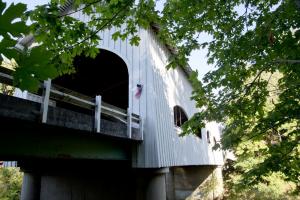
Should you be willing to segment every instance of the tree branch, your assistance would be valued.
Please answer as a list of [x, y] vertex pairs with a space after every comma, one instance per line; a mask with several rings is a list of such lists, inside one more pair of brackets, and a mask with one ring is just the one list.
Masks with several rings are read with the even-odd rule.
[[74, 11], [73, 11], [69, 13], [63, 14], [58, 16], [59, 18], [70, 15], [83, 10], [86, 8], [87, 8], [93, 5], [102, 1], [103, 0], [97, 0], [88, 4], [85, 4], [87, 5], [82, 8]]
[[94, 36], [96, 35], [108, 25], [123, 11], [124, 11], [124, 9], [128, 7], [129, 3], [124, 6], [125, 7], [120, 8], [120, 10], [113, 15], [110, 19], [106, 19], [107, 21], [100, 27], [95, 31], [88, 37], [87, 37], [80, 41], [70, 46], [65, 48], [65, 50], [70, 50], [74, 48], [76, 46], [81, 44], [90, 39]]
[[282, 59], [274, 61], [274, 63], [282, 63], [295, 64], [300, 64], [300, 60], [285, 60]]

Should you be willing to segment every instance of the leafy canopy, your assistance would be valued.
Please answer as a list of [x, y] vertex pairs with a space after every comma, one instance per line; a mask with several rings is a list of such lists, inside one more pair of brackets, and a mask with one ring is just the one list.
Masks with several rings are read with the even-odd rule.
[[15, 55], [11, 49], [16, 43], [13, 37], [17, 38], [22, 36], [22, 33], [27, 35], [28, 31], [28, 30], [25, 24], [25, 22], [21, 21], [20, 20], [22, 16], [26, 9], [26, 6], [23, 4], [16, 4], [18, 5], [11, 4], [7, 9], [6, 7], [6, 3], [0, 1], [0, 36], [1, 40], [0, 47], [0, 51], [1, 53], [5, 52], [7, 56], [15, 56]]
[[[128, 39], [132, 45], [138, 45], [139, 39], [137, 33], [139, 27], [147, 28], [152, 21], [156, 21], [157, 13], [154, 9], [155, 4], [154, 1], [142, 1], [136, 2], [133, 0], [92, 0], [73, 1], [72, 10], [68, 9], [64, 10], [61, 8], [68, 2], [64, 0], [52, 0], [49, 4], [37, 6], [34, 10], [31, 10], [24, 13], [26, 9], [26, 5], [20, 3], [16, 5], [12, 4], [0, 17], [1, 27], [5, 27], [0, 33], [4, 38], [0, 44], [0, 49], [2, 54], [9, 58], [14, 58], [18, 64], [14, 76], [14, 81], [15, 85], [22, 89], [33, 91], [37, 90], [40, 81], [49, 78], [54, 78], [60, 75], [73, 73], [74, 69], [72, 63], [75, 56], [83, 54], [90, 57], [94, 57], [99, 53], [98, 46], [100, 39], [99, 32], [112, 27], [116, 27], [117, 31], [112, 36], [115, 40], [119, 38], [123, 40]], [[22, 49], [14, 48], [17, 43], [17, 39], [22, 35], [27, 35], [32, 34], [26, 39], [30, 41], [22, 45], [26, 47]], [[83, 22], [73, 17], [80, 12], [84, 14], [88, 17], [88, 22]], [[6, 4], [0, 0], [0, 11], [5, 9]], [[32, 23], [27, 27], [25, 23], [28, 19]], [[31, 35], [34, 39], [34, 44], [32, 44], [32, 40]], [[20, 22], [12, 23], [16, 19]]]
[[[137, 33], [138, 27], [147, 28], [153, 22], [158, 23], [160, 27], [159, 38], [170, 46], [176, 47], [178, 53], [171, 55], [169, 67], [186, 66], [191, 50], [208, 47], [208, 62], [215, 65], [215, 69], [206, 75], [203, 82], [198, 81], [196, 71], [190, 76], [194, 89], [192, 97], [202, 111], [194, 115], [185, 126], [185, 134], [196, 133], [208, 121], [217, 121], [226, 124], [222, 141], [222, 148], [231, 149], [239, 156], [237, 168], [243, 171], [239, 184], [258, 184], [270, 172], [282, 173], [287, 180], [296, 183], [299, 191], [300, 163], [299, 129], [300, 111], [300, 64], [300, 0], [266, 0], [262, 1], [252, 0], [232, 0], [228, 1], [220, 0], [166, 0], [161, 13], [155, 9], [156, 2], [152, 0], [75, 0], [72, 11], [63, 11], [59, 9], [67, 0], [52, 0], [50, 4], [39, 6], [23, 15], [25, 8], [23, 4], [12, 5], [4, 12], [5, 4], [0, 0], [0, 20], [7, 24], [6, 30], [0, 29], [0, 33], [3, 38], [0, 44], [0, 51], [10, 58], [14, 57], [19, 65], [15, 72], [15, 84], [22, 88], [36, 89], [39, 81], [48, 77], [53, 78], [59, 75], [73, 72], [72, 61], [75, 56], [81, 54], [88, 56], [95, 57], [98, 52], [97, 45], [100, 39], [98, 33], [102, 30], [115, 26], [118, 30], [113, 34], [113, 38], [129, 39], [133, 45], [138, 45], [139, 39]], [[17, 51], [12, 47], [16, 44], [16, 38], [22, 34], [30, 33], [35, 37], [36, 46]], [[71, 16], [81, 11], [89, 17], [89, 21], [85, 24]], [[206, 33], [212, 36], [212, 41], [201, 43], [200, 33]], [[24, 23], [28, 18], [33, 23], [26, 28]], [[241, 163], [246, 160], [253, 164], [246, 167]], [[14, 24], [14, 19], [22, 20]]]
[[[246, 160], [250, 167], [241, 168], [243, 177], [240, 181], [241, 185], [257, 184], [270, 172], [282, 172], [288, 180], [297, 183], [299, 190], [300, 168], [300, 146], [299, 142], [300, 102], [299, 90], [300, 78], [300, 12], [299, 1], [292, 0], [284, 1], [276, 0], [256, 1], [252, 0], [214, 1], [175, 1], [168, 1], [163, 11], [164, 15], [163, 20], [166, 25], [166, 32], [172, 33], [168, 37], [179, 45], [179, 53], [184, 56], [175, 59], [179, 59], [179, 63], [186, 63], [186, 57], [195, 48], [208, 47], [208, 62], [215, 65], [215, 70], [205, 75], [203, 83], [199, 82], [195, 73], [191, 78], [194, 83], [193, 99], [197, 101], [197, 106], [204, 110], [194, 115], [192, 119], [185, 125], [185, 133], [196, 132], [204, 122], [214, 120], [226, 124], [222, 141], [222, 146], [226, 149], [233, 149], [238, 157], [237, 163], [241, 164]], [[198, 36], [200, 32], [206, 32], [213, 37], [212, 41], [200, 44]], [[177, 62], [171, 62], [171, 66], [176, 66]], [[262, 144], [255, 147], [249, 144]], [[242, 167], [237, 165], [236, 169]]]

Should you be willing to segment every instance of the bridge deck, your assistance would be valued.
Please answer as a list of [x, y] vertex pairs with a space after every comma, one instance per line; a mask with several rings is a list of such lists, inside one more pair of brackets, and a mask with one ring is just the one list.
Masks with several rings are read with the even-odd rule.
[[4, 118], [0, 117], [0, 124], [1, 128], [0, 133], [0, 139], [1, 143], [0, 148], [0, 160], [18, 160], [51, 159], [63, 159], [72, 160], [76, 159], [93, 160], [132, 160], [132, 147], [136, 145], [135, 141], [118, 137], [114, 137], [102, 134], [61, 127], [57, 126], [53, 126], [41, 123], [37, 123], [32, 121], [6, 117]]
[[[139, 116], [130, 112], [105, 103], [101, 101], [101, 95], [94, 98], [85, 96], [53, 84], [48, 79], [41, 88], [42, 93], [29, 94], [26, 99], [20, 98], [5, 94], [0, 94], [0, 139], [1, 143], [0, 150], [0, 160], [17, 160], [37, 158], [90, 159], [117, 160], [131, 160], [134, 152], [134, 148], [138, 142], [143, 140], [143, 123]], [[0, 70], [0, 83], [12, 86], [12, 77], [10, 73]], [[60, 105], [68, 105], [63, 107]]]
[[[56, 126], [84, 131], [89, 132], [96, 134], [100, 134], [140, 141], [142, 139], [139, 132], [139, 129], [132, 127], [132, 134], [131, 138], [128, 138], [127, 131], [127, 125], [123, 123], [116, 120], [115, 121], [111, 121], [107, 119], [101, 118], [101, 122], [100, 133], [94, 133], [94, 116], [62, 108], [49, 106], [48, 111], [48, 115], [46, 124]], [[0, 118], [8, 118], [29, 121], [37, 123], [41, 123], [40, 120], [41, 116], [39, 103], [19, 98], [7, 95], [0, 94]]]

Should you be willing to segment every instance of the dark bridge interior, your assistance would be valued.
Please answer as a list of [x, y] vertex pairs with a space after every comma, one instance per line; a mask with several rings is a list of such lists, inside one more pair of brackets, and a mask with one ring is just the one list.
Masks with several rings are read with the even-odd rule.
[[76, 73], [69, 75], [65, 75], [60, 77], [53, 81], [56, 84], [61, 86], [91, 97], [95, 97], [97, 95], [102, 95], [102, 101], [121, 108], [126, 109], [128, 108], [128, 79], [129, 81], [128, 71], [127, 67], [125, 63], [120, 57], [113, 53], [109, 51], [105, 50], [100, 50], [100, 52], [95, 59], [83, 56], [79, 56], [75, 58], [74, 62], [74, 66], [76, 70]]

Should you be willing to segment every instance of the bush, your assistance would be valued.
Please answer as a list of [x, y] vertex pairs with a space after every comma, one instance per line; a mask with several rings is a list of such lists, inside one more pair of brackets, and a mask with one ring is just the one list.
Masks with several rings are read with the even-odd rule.
[[254, 185], [245, 185], [241, 184], [241, 175], [237, 173], [233, 173], [228, 176], [225, 182], [225, 186], [226, 190], [224, 199], [229, 200], [300, 200], [300, 197], [295, 194], [296, 188], [296, 184], [285, 180], [285, 176], [280, 172], [272, 172], [263, 177], [261, 181]]
[[20, 172], [19, 168], [10, 167], [8, 168], [0, 167], [0, 200], [18, 200], [20, 199], [21, 187], [22, 183], [23, 173]]

